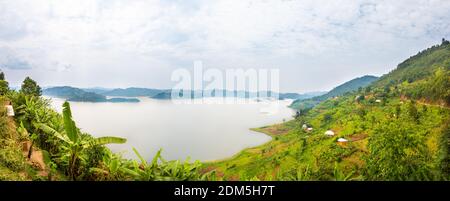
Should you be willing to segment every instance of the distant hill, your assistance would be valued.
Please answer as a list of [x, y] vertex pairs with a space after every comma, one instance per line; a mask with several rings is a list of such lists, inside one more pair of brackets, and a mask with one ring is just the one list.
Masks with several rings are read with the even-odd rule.
[[[241, 98], [245, 98], [258, 97], [258, 92], [235, 91], [223, 90], [208, 90], [204, 91], [192, 91], [188, 91], [191, 93], [191, 97], [195, 98], [194, 97], [194, 93], [198, 93], [200, 97], [204, 98], [205, 97], [223, 97], [227, 95], [228, 94], [232, 94], [232, 96], [235, 96]], [[278, 94], [278, 98], [281, 100], [286, 99], [305, 99], [324, 94], [325, 92], [312, 92], [310, 93], [301, 94], [295, 93], [282, 93]], [[156, 99], [171, 99], [171, 90], [165, 90], [155, 95], [149, 97]], [[272, 92], [268, 92], [268, 96], [273, 97], [277, 95]], [[180, 95], [183, 95], [183, 92], [180, 92]]]
[[[127, 100], [124, 98], [114, 98], [113, 100], [105, 98], [108, 96], [127, 97], [147, 97], [155, 99], [171, 99], [171, 89], [161, 89], [139, 88], [134, 87], [122, 89], [92, 88], [85, 88], [83, 89], [67, 86], [61, 87], [49, 87], [44, 89], [44, 95], [46, 95], [58, 97], [73, 101], [94, 102], [135, 102], [137, 100]], [[194, 99], [194, 94], [200, 97], [224, 97], [225, 95], [232, 94], [232, 96], [243, 98], [256, 97], [258, 96], [258, 92], [237, 91], [221, 90], [216, 90], [194, 91], [190, 90], [191, 95]], [[326, 92], [314, 92], [301, 94], [295, 93], [284, 93], [276, 94], [273, 92], [268, 92], [268, 96], [273, 97], [277, 95], [280, 100], [285, 99], [305, 99], [324, 94]]]
[[59, 87], [53, 87], [47, 88], [43, 90], [43, 95], [51, 96], [66, 99], [67, 101], [82, 102], [139, 102], [139, 100], [134, 98], [135, 99], [116, 98], [108, 99], [106, 96], [92, 92], [88, 92], [78, 88], [67, 86], [63, 86]]
[[164, 91], [164, 90], [157, 89], [139, 88], [131, 87], [133, 88], [119, 89], [115, 89], [107, 91], [101, 92], [102, 95], [109, 96], [113, 96], [132, 97], [142, 97], [140, 96], [150, 97], [154, 96]]
[[353, 79], [338, 86], [334, 88], [330, 91], [329, 92], [322, 95], [306, 99], [298, 99], [291, 104], [291, 107], [297, 109], [304, 109], [313, 107], [320, 102], [336, 96], [340, 96], [348, 92], [351, 92], [367, 86], [372, 83], [378, 79], [378, 77], [369, 75]]
[[302, 100], [318, 96], [328, 93], [326, 92], [309, 92], [301, 94], [297, 93], [281, 93], [279, 96], [280, 99], [287, 99]]
[[103, 95], [103, 93], [105, 93], [112, 90], [112, 89], [107, 88], [95, 87], [93, 88], [81, 88], [82, 90], [87, 92], [91, 92]]

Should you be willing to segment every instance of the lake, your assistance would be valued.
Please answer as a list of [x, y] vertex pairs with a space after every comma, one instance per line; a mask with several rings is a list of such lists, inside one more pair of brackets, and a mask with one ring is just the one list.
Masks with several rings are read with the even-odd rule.
[[[136, 158], [132, 150], [134, 146], [144, 158], [150, 160], [159, 149], [163, 148], [162, 157], [171, 160], [176, 159], [183, 160], [189, 157], [193, 160], [207, 161], [228, 158], [246, 148], [259, 145], [269, 141], [271, 137], [248, 129], [281, 122], [292, 118], [293, 110], [287, 107], [292, 101], [288, 100], [274, 101], [250, 101], [250, 103], [238, 104], [176, 104], [170, 100], [161, 100], [139, 97], [140, 103], [99, 103], [71, 102], [73, 117], [78, 127], [83, 131], [97, 137], [104, 136], [119, 136], [127, 139], [127, 144], [108, 145], [111, 150], [117, 153], [122, 153], [125, 158]], [[62, 104], [64, 100], [56, 98], [51, 98], [53, 107], [58, 111], [62, 112]]]

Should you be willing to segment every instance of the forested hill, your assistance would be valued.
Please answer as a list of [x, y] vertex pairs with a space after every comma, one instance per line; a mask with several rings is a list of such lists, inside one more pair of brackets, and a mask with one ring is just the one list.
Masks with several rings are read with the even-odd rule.
[[311, 99], [318, 100], [325, 100], [329, 98], [342, 95], [348, 92], [354, 91], [361, 87], [365, 87], [373, 82], [378, 79], [378, 77], [369, 75], [367, 75], [362, 77], [356, 78], [336, 87], [327, 93], [321, 96], [314, 97]]
[[325, 94], [307, 99], [304, 100], [300, 99], [297, 100], [292, 103], [291, 107], [297, 109], [305, 109], [313, 107], [320, 102], [336, 96], [340, 96], [348, 92], [351, 92], [356, 90], [362, 87], [366, 87], [367, 86], [373, 82], [378, 79], [378, 77], [369, 75], [353, 79], [338, 86], [332, 89], [332, 90]]
[[431, 47], [417, 53], [398, 65], [396, 69], [387, 74], [382, 76], [378, 81], [374, 83], [374, 86], [380, 87], [381, 86], [390, 86], [404, 82], [410, 83], [414, 81], [419, 80], [431, 75], [435, 72], [437, 68], [442, 67], [448, 70], [450, 67], [450, 62], [449, 58], [450, 50], [450, 46], [449, 41], [444, 39], [440, 45], [435, 45]]
[[371, 86], [375, 88], [382, 88], [385, 93], [389, 93], [393, 90], [398, 94], [414, 99], [441, 104], [450, 105], [450, 73], [450, 42], [444, 39], [443, 39], [441, 44], [432, 46], [432, 47], [422, 51], [399, 64], [396, 69], [383, 76]]
[[44, 95], [56, 97], [65, 99], [69, 101], [80, 102], [139, 102], [139, 100], [135, 98], [108, 98], [104, 95], [93, 92], [89, 92], [78, 88], [66, 86], [61, 86], [63, 87], [53, 87], [42, 90]]

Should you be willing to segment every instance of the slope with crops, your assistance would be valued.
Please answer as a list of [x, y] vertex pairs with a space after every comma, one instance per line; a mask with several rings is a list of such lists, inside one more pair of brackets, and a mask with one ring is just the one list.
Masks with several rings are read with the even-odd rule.
[[263, 145], [245, 150], [229, 159], [207, 163], [204, 172], [214, 172], [215, 179], [222, 180], [446, 180], [450, 179], [448, 161], [450, 126], [450, 43], [444, 39], [441, 44], [423, 51], [398, 65], [397, 69], [383, 76], [377, 81], [366, 87], [350, 93], [323, 101], [310, 110], [297, 116], [294, 120], [281, 124], [254, 129], [272, 136], [273, 140]]

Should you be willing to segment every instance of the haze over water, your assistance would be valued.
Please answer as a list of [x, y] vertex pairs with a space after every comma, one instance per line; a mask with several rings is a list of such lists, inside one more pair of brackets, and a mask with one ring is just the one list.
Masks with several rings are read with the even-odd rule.
[[[163, 148], [162, 155], [167, 160], [177, 159], [183, 160], [189, 157], [193, 160], [199, 160], [204, 161], [221, 159], [229, 157], [248, 147], [256, 146], [264, 143], [272, 139], [266, 135], [248, 129], [281, 122], [292, 118], [293, 111], [287, 107], [291, 101], [287, 100], [277, 102], [273, 101], [252, 102], [245, 104], [175, 104], [170, 100], [160, 100], [141, 97], [139, 103], [99, 103], [71, 102], [72, 113], [77, 125], [83, 131], [97, 137], [104, 136], [118, 136], [127, 138], [127, 143], [118, 145], [107, 145], [115, 152], [121, 152], [126, 158], [136, 158], [132, 150], [134, 146], [145, 159], [150, 160], [159, 149]], [[62, 104], [64, 100], [56, 98], [51, 98], [53, 107], [58, 111], [62, 112]]]

